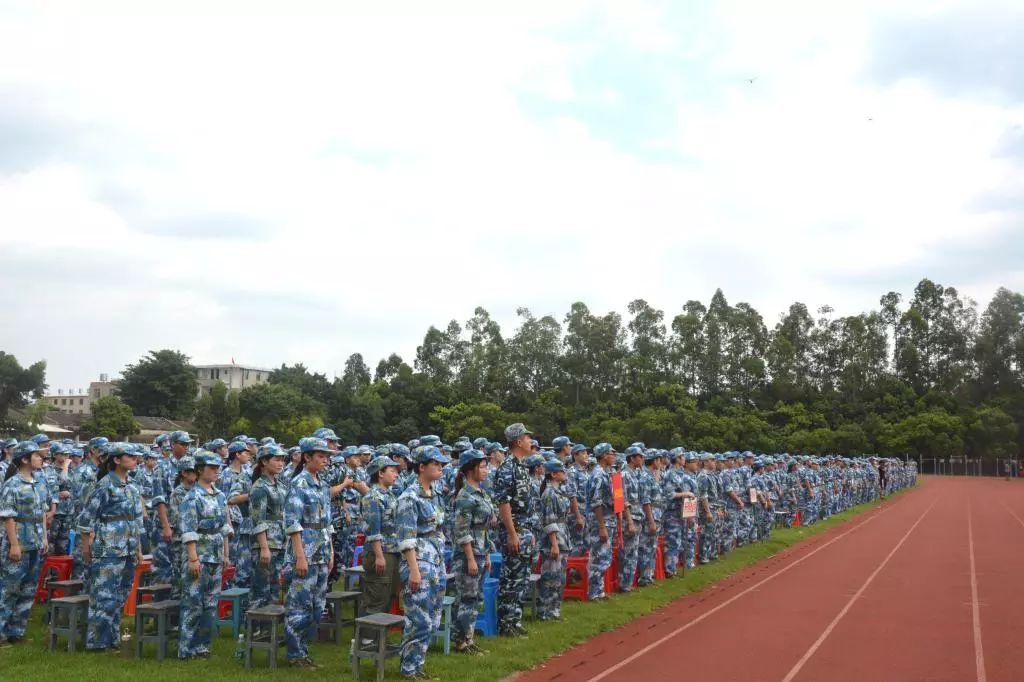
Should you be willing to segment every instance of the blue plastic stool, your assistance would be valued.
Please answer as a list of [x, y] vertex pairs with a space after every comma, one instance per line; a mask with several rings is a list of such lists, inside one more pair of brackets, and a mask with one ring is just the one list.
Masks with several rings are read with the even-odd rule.
[[77, 534], [76, 530], [72, 529], [69, 534], [68, 549], [67, 551], [68, 555], [73, 555], [74, 549], [76, 542], [77, 538]]
[[[232, 626], [232, 635], [235, 641], [238, 639], [241, 629], [241, 624], [244, 611], [244, 602], [247, 600], [250, 590], [246, 588], [230, 588], [221, 591], [218, 602], [218, 613], [217, 626], [218, 634], [221, 626], [228, 625]], [[231, 608], [231, 618], [222, 620], [219, 616], [219, 608], [220, 601], [229, 601]]]
[[[361, 557], [364, 549], [364, 545], [354, 547], [352, 568], [357, 567], [361, 565]], [[348, 575], [346, 590], [352, 591], [357, 589], [359, 582], [359, 576], [355, 575]]]
[[494, 579], [500, 579], [501, 575], [501, 570], [503, 563], [503, 555], [500, 553], [491, 553], [491, 561], [492, 569], [491, 567], [490, 577]]
[[451, 596], [445, 596], [442, 601], [441, 620], [439, 628], [432, 633], [432, 638], [443, 642], [444, 655], [450, 654], [450, 649], [452, 625], [452, 609], [455, 602], [455, 598]]
[[497, 597], [500, 580], [493, 578], [486, 578], [484, 582], [483, 591], [484, 610], [478, 615], [475, 625], [475, 629], [480, 631], [485, 636], [498, 636]]

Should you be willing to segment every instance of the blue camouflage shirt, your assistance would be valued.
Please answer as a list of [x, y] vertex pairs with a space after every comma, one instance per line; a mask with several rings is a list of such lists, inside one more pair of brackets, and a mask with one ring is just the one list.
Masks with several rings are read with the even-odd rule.
[[222, 562], [224, 557], [224, 539], [234, 533], [228, 516], [226, 496], [214, 486], [209, 491], [199, 484], [195, 484], [189, 491], [179, 508], [179, 520], [181, 531], [181, 541], [184, 545], [195, 541], [197, 554], [201, 563], [218, 564]]
[[386, 553], [398, 553], [397, 515], [398, 497], [389, 489], [379, 485], [373, 485], [361, 501], [361, 515], [363, 524], [364, 544], [368, 544], [372, 542], [380, 542], [382, 551]]
[[80, 532], [93, 535], [92, 552], [93, 557], [122, 557], [135, 555], [141, 548], [141, 536], [143, 532], [142, 511], [142, 501], [137, 488], [120, 479], [117, 475], [111, 472], [106, 475], [97, 483], [78, 520], [78, 527]]
[[445, 541], [443, 530], [445, 512], [442, 497], [432, 490], [428, 494], [418, 482], [405, 490], [399, 498], [397, 511], [398, 543], [398, 551], [403, 552], [414, 548], [417, 553], [417, 560], [443, 567], [444, 559], [443, 549]]
[[264, 532], [266, 533], [268, 547], [273, 550], [284, 549], [286, 540], [284, 511], [288, 492], [287, 488], [281, 481], [271, 481], [269, 477], [263, 476], [254, 483], [249, 493], [250, 522], [252, 525], [253, 547], [259, 547], [257, 535]]
[[[332, 523], [330, 497], [330, 489], [328, 484], [316, 478], [308, 470], [304, 469], [292, 479], [285, 505], [285, 533], [289, 536], [301, 532], [301, 540], [307, 564], [328, 564], [332, 555], [331, 537], [332, 533]], [[294, 561], [292, 546], [289, 542], [286, 547], [286, 560]]]
[[[31, 481], [27, 481], [19, 474], [15, 474], [5, 482], [0, 490], [0, 519], [12, 518], [25, 520], [16, 522], [16, 531], [19, 544], [23, 552], [41, 549], [45, 541], [43, 523], [43, 517], [49, 510], [49, 495], [45, 482], [35, 478]], [[4, 549], [3, 560], [6, 561], [8, 545], [6, 533], [2, 533], [2, 545]]]

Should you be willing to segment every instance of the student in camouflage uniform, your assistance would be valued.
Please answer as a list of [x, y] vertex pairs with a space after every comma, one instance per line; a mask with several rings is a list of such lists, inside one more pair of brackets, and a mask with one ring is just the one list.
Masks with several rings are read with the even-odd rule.
[[455, 576], [457, 612], [453, 624], [453, 636], [456, 652], [471, 654], [485, 653], [474, 642], [475, 626], [478, 610], [481, 603], [484, 582], [492, 569], [489, 549], [491, 542], [491, 529], [497, 527], [497, 510], [489, 494], [481, 488], [488, 473], [488, 460], [485, 454], [473, 448], [462, 453], [459, 460], [459, 472], [455, 480], [454, 527], [453, 555], [451, 569]]
[[128, 482], [128, 476], [138, 465], [138, 454], [133, 446], [127, 443], [113, 443], [108, 446], [110, 452], [99, 473], [99, 479], [78, 520], [78, 531], [81, 536], [84, 562], [89, 566], [87, 588], [89, 602], [86, 647], [90, 652], [118, 651], [120, 647], [120, 628], [121, 612], [133, 583], [136, 567], [142, 558], [143, 511], [141, 497], [136, 487]]
[[[153, 506], [156, 512], [153, 524], [154, 528], [154, 535], [152, 539], [153, 577], [157, 581], [171, 583], [175, 590], [180, 589], [178, 578], [182, 563], [173, 556], [174, 541], [174, 531], [171, 516], [176, 514], [176, 509], [172, 510], [171, 501], [181, 469], [180, 463], [187, 454], [192, 440], [188, 433], [181, 431], [176, 431], [167, 436], [160, 436], [156, 440], [164, 455], [154, 473], [154, 499]], [[189, 459], [190, 463], [194, 464], [194, 460]]]
[[257, 464], [253, 473], [254, 482], [249, 493], [249, 509], [252, 528], [252, 544], [251, 548], [253, 571], [249, 608], [256, 608], [280, 602], [285, 552], [285, 534], [284, 509], [288, 490], [279, 479], [287, 458], [286, 452], [277, 445], [265, 445], [260, 448], [257, 455]]
[[717, 557], [718, 542], [717, 533], [719, 522], [717, 504], [717, 493], [713, 476], [715, 461], [713, 454], [703, 453], [700, 459], [704, 466], [696, 474], [698, 490], [699, 517], [702, 523], [700, 538], [700, 564], [707, 564]]
[[286, 552], [285, 577], [287, 585], [285, 629], [288, 661], [292, 667], [319, 668], [309, 655], [308, 644], [324, 609], [329, 573], [335, 558], [331, 541], [332, 522], [331, 517], [330, 487], [318, 477], [328, 465], [331, 452], [326, 441], [318, 438], [302, 438], [299, 445], [303, 456], [292, 478], [285, 506], [285, 531], [290, 539]]
[[227, 446], [227, 464], [221, 471], [216, 486], [228, 501], [228, 509], [234, 533], [229, 540], [229, 549], [230, 565], [235, 566], [235, 576], [229, 584], [234, 587], [248, 588], [251, 574], [251, 523], [247, 521], [248, 511], [248, 491], [251, 486], [251, 480], [245, 472], [245, 466], [249, 463], [251, 456], [248, 444], [244, 441], [237, 441], [227, 444], [221, 439], [216, 439], [209, 444], [222, 449]]
[[211, 638], [216, 627], [219, 596], [221, 591], [223, 567], [229, 563], [229, 538], [233, 533], [225, 494], [215, 486], [222, 464], [220, 457], [211, 451], [199, 450], [194, 458], [199, 478], [181, 504], [179, 510], [181, 542], [184, 547], [185, 561], [181, 605], [181, 620], [178, 655], [180, 659], [207, 658], [210, 654]]
[[56, 444], [57, 448], [50, 448], [54, 456], [54, 463], [49, 469], [50, 473], [47, 481], [50, 486], [50, 493], [56, 501], [56, 505], [53, 516], [48, 525], [50, 552], [54, 555], [67, 555], [70, 532], [73, 526], [74, 502], [72, 495], [69, 474], [71, 447], [66, 445]]
[[366, 469], [371, 488], [361, 501], [361, 516], [365, 538], [362, 555], [362, 564], [364, 568], [362, 608], [366, 614], [389, 612], [400, 585], [397, 525], [397, 498], [392, 489], [399, 473], [399, 464], [388, 456], [381, 456], [372, 460]]
[[538, 608], [537, 619], [542, 620], [557, 620], [561, 618], [560, 610], [566, 581], [566, 563], [571, 549], [567, 526], [574, 517], [571, 513], [572, 495], [565, 489], [567, 477], [564, 465], [557, 459], [545, 461], [545, 480], [542, 484], [540, 494], [540, 515], [541, 525], [539, 546], [541, 562], [540, 577], [538, 588]]
[[656, 565], [656, 551], [662, 530], [663, 510], [664, 506], [661, 482], [662, 475], [661, 468], [664, 459], [661, 451], [651, 450], [644, 453], [645, 468], [640, 471], [639, 478], [641, 486], [641, 499], [644, 509], [644, 520], [638, 555], [637, 569], [639, 573], [638, 586], [643, 587], [653, 584]]
[[30, 610], [35, 596], [38, 575], [48, 548], [45, 518], [50, 502], [49, 494], [45, 482], [33, 475], [42, 468], [42, 459], [34, 442], [25, 440], [14, 446], [0, 494], [0, 519], [5, 527], [0, 543], [0, 647], [21, 642], [24, 637]]
[[522, 423], [515, 423], [505, 428], [505, 437], [511, 453], [502, 463], [494, 477], [493, 486], [493, 498], [498, 507], [501, 526], [499, 530], [499, 543], [503, 556], [498, 601], [499, 632], [505, 636], [522, 636], [528, 634], [522, 623], [522, 603], [526, 600], [532, 566], [530, 561], [535, 551], [535, 539], [531, 527], [531, 515], [536, 507], [530, 476], [525, 463], [526, 458], [531, 454], [532, 434]]
[[171, 527], [171, 540], [169, 544], [169, 550], [171, 558], [171, 575], [170, 582], [172, 599], [181, 599], [183, 584], [183, 571], [187, 562], [182, 553], [180, 507], [198, 479], [198, 472], [194, 456], [187, 455], [175, 462], [175, 466], [178, 470], [174, 483], [174, 487], [167, 502], [167, 517]]
[[404, 558], [399, 572], [405, 585], [403, 591], [403, 607], [406, 619], [401, 646], [401, 672], [404, 677], [415, 679], [429, 679], [423, 668], [432, 633], [440, 626], [441, 608], [446, 586], [446, 576], [444, 562], [444, 504], [434, 485], [441, 477], [444, 465], [451, 461], [438, 447], [430, 445], [421, 447], [414, 457], [418, 478], [416, 483], [405, 490], [399, 499], [397, 512], [398, 548]]
[[[98, 469], [104, 449], [110, 443], [106, 437], [96, 437], [91, 439], [83, 461], [70, 475], [71, 480], [70, 484], [72, 496], [74, 500], [74, 511], [73, 515], [76, 519], [82, 512], [86, 500], [96, 483]], [[86, 566], [82, 557], [82, 543], [76, 543], [72, 555], [74, 561], [72, 575], [74, 579], [84, 580], [86, 576]]]
[[645, 512], [641, 481], [644, 453], [640, 446], [634, 445], [626, 449], [626, 465], [622, 474], [625, 503], [623, 537], [623, 547], [620, 556], [620, 589], [623, 593], [632, 591], [637, 571], [641, 527], [645, 522]]
[[588, 598], [592, 601], [607, 598], [604, 588], [604, 574], [611, 567], [619, 523], [619, 515], [614, 512], [610, 474], [611, 469], [615, 461], [616, 452], [610, 444], [603, 442], [594, 447], [594, 452], [598, 465], [592, 473], [590, 479], [587, 506], [591, 515], [587, 521], [589, 547], [588, 572]]
[[[359, 466], [363, 455], [359, 448], [348, 447], [344, 451], [344, 463], [340, 468], [345, 477], [344, 484], [340, 492], [344, 519], [343, 527], [335, 522], [335, 532], [341, 536], [340, 543], [336, 541], [335, 546], [341, 548], [341, 555], [336, 557], [340, 569], [353, 565], [357, 537], [361, 531], [360, 510], [360, 501], [362, 496], [369, 492], [368, 479], [364, 470]], [[368, 446], [365, 451], [369, 451]]]
[[586, 465], [589, 455], [587, 446], [583, 444], [574, 444], [571, 448], [571, 465], [567, 470], [567, 491], [573, 495], [577, 506], [577, 516], [575, 522], [569, 524], [570, 556], [584, 556], [588, 551], [587, 536], [585, 514], [587, 507], [587, 497], [590, 475]]

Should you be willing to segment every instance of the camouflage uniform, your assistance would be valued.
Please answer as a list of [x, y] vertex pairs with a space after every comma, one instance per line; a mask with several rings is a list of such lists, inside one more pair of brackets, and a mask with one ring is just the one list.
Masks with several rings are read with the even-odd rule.
[[222, 582], [225, 538], [233, 534], [224, 493], [214, 487], [209, 491], [197, 483], [191, 489], [179, 508], [180, 513], [181, 545], [195, 544], [200, 566], [198, 578], [189, 573], [187, 552], [183, 551], [181, 569], [183, 582], [181, 602], [181, 618], [178, 657], [184, 659], [208, 654], [212, 636], [217, 622], [217, 611]]
[[295, 569], [296, 560], [291, 542], [286, 543], [285, 578], [287, 584], [285, 629], [288, 661], [296, 661], [309, 658], [308, 643], [324, 609], [329, 565], [332, 556], [331, 541], [332, 524], [329, 486], [304, 469], [292, 478], [285, 505], [285, 533], [290, 537], [296, 533], [301, 533], [301, 541], [308, 568], [307, 576], [299, 576]]
[[55, 512], [48, 527], [49, 545], [49, 550], [52, 555], [67, 555], [70, 532], [73, 526], [74, 501], [71, 495], [61, 500], [60, 492], [70, 492], [70, 484], [69, 475], [55, 466], [43, 468], [43, 473], [48, 485], [50, 496], [56, 505]]
[[[589, 474], [585, 467], [574, 464], [567, 471], [566, 492], [574, 495], [581, 513], [586, 509]], [[570, 520], [568, 525], [570, 549], [570, 556], [581, 556], [586, 554], [588, 550], [586, 539], [587, 535], [586, 523], [582, 528], [578, 528], [574, 520]]]
[[[703, 468], [696, 473], [696, 479], [698, 490], [698, 514], [701, 521], [700, 552], [700, 564], [708, 564], [712, 559], [717, 558], [717, 539], [716, 532], [717, 520], [715, 516], [717, 512], [716, 505], [717, 499], [711, 474], [708, 470]], [[706, 500], [712, 517], [708, 518], [704, 511], [703, 504]]]
[[[655, 522], [654, 533], [650, 532], [646, 519], [643, 520], [642, 531], [638, 557], [639, 586], [645, 586], [653, 583], [656, 565], [656, 552], [663, 522], [663, 514], [664, 504], [661, 484], [658, 476], [650, 469], [645, 469], [640, 471], [641, 497], [641, 504], [651, 504], [651, 509]], [[654, 458], [645, 458], [645, 461], [654, 461]]]
[[180, 507], [194, 486], [181, 482], [171, 493], [167, 510], [168, 520], [172, 530], [172, 540], [167, 544], [171, 560], [170, 572], [171, 596], [173, 600], [181, 598], [183, 583], [182, 567], [183, 563], [180, 517]]
[[641, 494], [640, 471], [627, 466], [622, 473], [623, 489], [626, 507], [625, 513], [629, 515], [633, 523], [634, 532], [630, 534], [628, 525], [624, 518], [623, 525], [623, 546], [620, 555], [620, 589], [623, 593], [632, 591], [637, 568], [641, 529], [645, 522], [645, 517], [642, 505]]
[[[279, 602], [282, 590], [280, 582], [283, 572], [286, 540], [284, 520], [284, 511], [287, 494], [286, 485], [263, 475], [251, 486], [249, 503], [250, 519], [253, 528], [251, 538], [251, 550], [253, 570], [249, 607], [256, 608]], [[260, 562], [260, 547], [258, 535], [265, 532], [270, 556], [269, 566], [265, 569]]]
[[[74, 517], [76, 518], [82, 513], [88, 496], [96, 484], [97, 466], [92, 460], [85, 460], [71, 473], [71, 490], [74, 500]], [[76, 543], [73, 552], [73, 565], [72, 578], [84, 580], [86, 576], [86, 568], [82, 556], [82, 543]]]
[[6, 533], [0, 534], [0, 638], [19, 638], [24, 637], [30, 609], [35, 598], [37, 579], [43, 560], [44, 548], [46, 544], [43, 518], [49, 508], [49, 494], [45, 484], [35, 479], [27, 481], [18, 473], [5, 481], [0, 491], [0, 522], [9, 517], [16, 519], [16, 531], [21, 551], [21, 559], [15, 563], [9, 559], [10, 546]]
[[[361, 501], [361, 516], [365, 538], [362, 555], [364, 569], [362, 610], [366, 613], [387, 613], [390, 609], [392, 600], [399, 586], [399, 560], [396, 517], [397, 513], [398, 498], [390, 489], [375, 483]], [[378, 575], [375, 568], [375, 555], [373, 543], [381, 543], [381, 549], [385, 562], [385, 568], [382, 575]]]
[[[452, 568], [456, 582], [456, 599], [457, 611], [453, 626], [453, 638], [457, 644], [472, 641], [479, 607], [481, 602], [484, 581], [488, 577], [486, 567], [491, 540], [489, 529], [498, 523], [496, 508], [490, 494], [465, 482], [454, 500], [454, 534]], [[477, 568], [477, 575], [473, 576], [468, 573], [464, 547], [467, 543], [471, 546]]]
[[410, 569], [406, 560], [401, 563], [400, 573], [403, 584], [403, 607], [406, 619], [401, 646], [401, 673], [408, 677], [422, 671], [432, 634], [440, 625], [441, 608], [446, 586], [446, 575], [444, 563], [444, 502], [435, 490], [426, 491], [418, 483], [406, 489], [398, 500], [397, 514], [398, 550], [403, 553], [412, 549], [416, 551], [416, 560], [422, 583], [416, 592], [409, 590]]
[[513, 634], [522, 629], [522, 604], [528, 596], [529, 578], [532, 571], [531, 558], [535, 552], [535, 539], [531, 529], [531, 515], [536, 507], [530, 475], [525, 464], [511, 453], [502, 463], [495, 474], [493, 482], [493, 497], [496, 505], [509, 504], [514, 527], [520, 541], [519, 554], [512, 554], [508, 548], [508, 534], [503, 524], [499, 529], [499, 542], [503, 557], [498, 599], [499, 630], [504, 634]]
[[138, 557], [141, 553], [141, 540], [143, 532], [141, 496], [133, 485], [127, 484], [112, 472], [101, 478], [90, 496], [78, 521], [79, 533], [93, 536], [87, 588], [89, 602], [86, 647], [90, 649], [119, 648], [121, 612], [133, 583]]
[[[250, 514], [250, 501], [245, 501], [228, 507], [235, 533], [238, 538], [237, 546], [238, 548], [237, 559], [231, 559], [237, 571], [231, 585], [235, 587], [249, 588], [251, 584], [254, 567], [251, 546], [253, 539], [253, 524]], [[228, 500], [236, 496], [251, 494], [252, 484], [251, 473], [243, 470], [235, 479], [226, 495]]]
[[[603, 467], [598, 466], [591, 475], [587, 505], [588, 515], [587, 523], [589, 548], [588, 572], [589, 590], [588, 598], [592, 600], [605, 597], [604, 586], [604, 575], [612, 563], [612, 555], [617, 533], [617, 518], [614, 512], [610, 475]], [[604, 514], [604, 526], [607, 530], [607, 540], [601, 541], [596, 516], [592, 510], [602, 507]]]
[[[560, 619], [561, 615], [560, 610], [565, 586], [567, 558], [572, 548], [568, 537], [567, 524], [575, 525], [574, 520], [569, 522], [570, 498], [571, 493], [565, 489], [565, 483], [561, 487], [548, 480], [541, 495], [540, 508], [541, 527], [539, 540], [541, 563], [541, 576], [538, 588], [538, 608], [537, 619], [542, 620]], [[556, 534], [558, 557], [552, 558], [551, 532]]]

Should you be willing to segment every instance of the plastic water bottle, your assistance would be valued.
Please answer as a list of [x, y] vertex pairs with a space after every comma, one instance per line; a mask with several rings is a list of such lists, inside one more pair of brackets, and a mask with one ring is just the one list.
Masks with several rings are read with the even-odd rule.
[[237, 641], [235, 653], [235, 658], [240, 660], [244, 659], [245, 647], [245, 636], [242, 634], [240, 634]]

